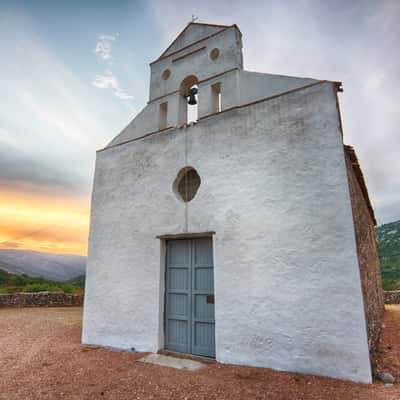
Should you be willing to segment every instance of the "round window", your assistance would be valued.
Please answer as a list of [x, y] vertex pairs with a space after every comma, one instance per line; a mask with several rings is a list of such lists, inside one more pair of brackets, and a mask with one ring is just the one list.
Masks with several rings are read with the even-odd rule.
[[178, 198], [184, 201], [184, 202], [188, 202], [192, 200], [195, 196], [200, 186], [201, 181], [200, 177], [195, 169], [191, 167], [185, 167], [180, 170], [175, 180], [173, 185], [173, 189]]
[[167, 80], [170, 76], [171, 75], [171, 71], [169, 69], [165, 69], [162, 74], [162, 78], [163, 80]]
[[216, 60], [219, 56], [220, 53], [218, 48], [215, 48], [211, 50], [210, 55], [210, 59], [212, 60]]

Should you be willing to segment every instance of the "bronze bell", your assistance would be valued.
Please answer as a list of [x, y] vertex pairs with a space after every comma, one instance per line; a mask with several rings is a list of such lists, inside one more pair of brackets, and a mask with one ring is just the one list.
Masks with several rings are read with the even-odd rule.
[[189, 89], [187, 97], [189, 97], [188, 102], [189, 105], [196, 105], [197, 103], [196, 97], [194, 96], [198, 93], [198, 89], [196, 88], [192, 88], [190, 89]]

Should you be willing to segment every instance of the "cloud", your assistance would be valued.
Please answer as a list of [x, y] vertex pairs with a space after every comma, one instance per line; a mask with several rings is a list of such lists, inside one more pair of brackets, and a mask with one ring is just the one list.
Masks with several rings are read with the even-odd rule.
[[111, 61], [113, 57], [112, 52], [112, 42], [116, 40], [119, 35], [119, 32], [114, 35], [103, 34], [98, 36], [98, 40], [95, 51], [96, 55], [106, 62], [108, 68], [101, 74], [97, 74], [94, 79], [92, 85], [98, 88], [103, 89], [111, 89], [116, 97], [120, 98], [122, 100], [132, 100], [134, 97], [126, 93], [121, 87], [117, 78], [111, 69], [112, 65]]
[[96, 46], [95, 53], [101, 58], [105, 60], [108, 60], [112, 58], [111, 51], [112, 53], [112, 47], [110, 42], [106, 41], [99, 41]]
[[[400, 136], [397, 131], [400, 124], [400, 115], [398, 111], [400, 87], [400, 56], [398, 51], [400, 32], [400, 2], [396, 0], [368, 1], [357, 0], [350, 2], [343, 0], [332, 2], [310, 0], [290, 2], [253, 0], [250, 8], [246, 2], [222, 0], [218, 2], [207, 0], [202, 1], [188, 0], [179, 4], [179, 12], [168, 2], [161, 0], [151, 0], [150, 8], [161, 32], [163, 48], [167, 46], [188, 21], [187, 17], [194, 13], [201, 18], [199, 22], [227, 24], [238, 23], [243, 34], [243, 46], [245, 69], [268, 73], [343, 81], [344, 91], [340, 96], [345, 142], [355, 146], [366, 180], [379, 223], [389, 222], [400, 218], [400, 165], [399, 158]], [[340, 8], [340, 19], [331, 18]]]
[[106, 89], [112, 89], [116, 90], [119, 88], [117, 79], [110, 70], [106, 70], [103, 74], [97, 75], [92, 83], [94, 86], [99, 88]]
[[0, 147], [0, 186], [4, 188], [9, 187], [13, 187], [38, 192], [67, 193], [83, 191], [87, 193], [90, 187], [90, 183], [86, 177], [80, 177], [66, 173], [65, 168], [65, 164], [61, 159], [59, 163], [54, 163], [44, 159], [40, 159], [33, 154], [15, 147], [2, 144]]
[[0, 247], [13, 248], [23, 248], [36, 250], [46, 248], [60, 252], [79, 253], [86, 253], [87, 238], [89, 219], [89, 211], [87, 201], [83, 202], [73, 197], [67, 197], [63, 195], [56, 196], [52, 193], [46, 196], [42, 192], [37, 194], [20, 192], [14, 188], [12, 191], [3, 191], [0, 200]]
[[133, 96], [127, 94], [123, 91], [120, 89], [119, 89], [115, 91], [114, 94], [121, 99], [126, 100], [133, 99]]
[[[0, 240], [11, 242], [26, 228], [31, 231], [59, 220], [76, 221], [74, 209], [88, 207], [93, 175], [96, 150], [104, 146], [125, 124], [132, 115], [130, 104], [112, 96], [99, 96], [96, 89], [89, 84], [76, 64], [76, 58], [59, 57], [59, 43], [53, 46], [46, 36], [40, 35], [34, 21], [22, 10], [5, 8], [0, 14], [0, 22], [2, 37], [0, 44], [0, 54], [8, 54], [1, 62], [0, 86], [7, 95], [7, 101], [3, 101], [0, 108]], [[72, 252], [86, 252], [87, 226], [77, 220], [70, 228], [64, 225], [59, 228], [59, 233], [52, 230], [53, 242], [57, 244], [58, 250]], [[36, 237], [36, 242], [25, 243], [25, 248], [39, 248], [41, 241], [48, 244], [52, 238]], [[129, 96], [117, 85], [113, 86], [116, 95]], [[47, 216], [61, 198], [63, 202], [55, 213]], [[97, 57], [85, 47], [80, 50], [90, 54], [94, 65]], [[85, 208], [82, 221], [87, 221], [88, 212]], [[100, 39], [115, 42], [109, 36]], [[100, 63], [110, 63], [99, 56]], [[37, 212], [27, 215], [33, 208], [37, 208]], [[12, 192], [12, 196], [5, 195]]]
[[[95, 151], [109, 142], [114, 133], [124, 126], [131, 113], [126, 111], [117, 101], [99, 96], [73, 70], [63, 63], [38, 35], [25, 15], [6, 12], [0, 16], [0, 26], [6, 26], [0, 46], [0, 53], [9, 55], [2, 62], [2, 73], [0, 77], [0, 85], [7, 96], [0, 109], [0, 185], [3, 196], [4, 190], [14, 188], [24, 193], [41, 193], [70, 196], [88, 196], [90, 192], [95, 158]], [[99, 110], [106, 109], [110, 112], [106, 118]]]
[[104, 74], [100, 74], [96, 75], [92, 83], [95, 87], [103, 89], [112, 89], [116, 96], [123, 100], [130, 100], [134, 97], [125, 92], [120, 86], [117, 78], [111, 70], [105, 70]]
[[3, 144], [9, 145], [16, 148], [19, 145], [17, 140], [15, 136], [14, 136], [7, 130], [0, 127], [0, 144], [5, 145]]
[[12, 241], [6, 241], [4, 242], [0, 242], [0, 247], [5, 248], [20, 248], [24, 246], [21, 243]]
[[112, 40], [112, 41], [116, 40], [119, 35], [118, 31], [115, 35], [109, 35], [105, 34], [103, 35], [99, 35], [98, 38], [100, 41], [107, 40]]
[[94, 51], [96, 55], [100, 58], [104, 60], [111, 60], [112, 58], [112, 42], [116, 40], [119, 35], [118, 33], [114, 35], [106, 35], [108, 34], [98, 36], [98, 40], [96, 44], [96, 47]]

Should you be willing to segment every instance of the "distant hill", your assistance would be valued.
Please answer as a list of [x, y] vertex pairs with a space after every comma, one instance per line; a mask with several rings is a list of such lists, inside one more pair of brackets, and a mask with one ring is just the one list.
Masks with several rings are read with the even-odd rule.
[[85, 274], [86, 268], [86, 257], [78, 255], [64, 254], [55, 254], [26, 250], [4, 249], [0, 249], [0, 268], [10, 273], [17, 274], [25, 274], [34, 277], [40, 277], [51, 280], [58, 281], [67, 281], [78, 276]]
[[3, 270], [0, 267], [0, 294], [8, 293], [31, 292], [39, 292], [43, 291], [58, 292], [82, 294], [84, 290], [85, 281], [85, 277], [82, 275], [71, 280], [61, 282], [49, 280], [39, 277], [33, 277], [23, 274], [13, 274]]
[[389, 290], [400, 290], [400, 220], [390, 223], [381, 225], [377, 227], [376, 232], [377, 237], [379, 254], [381, 265], [382, 278], [384, 289]]
[[[65, 254], [55, 254], [26, 250], [0, 249], [0, 269], [13, 274], [25, 274], [32, 277], [41, 277], [50, 280], [67, 282], [78, 286], [82, 284], [86, 270], [86, 257], [77, 255]], [[391, 223], [380, 225], [376, 229], [383, 284], [385, 290], [400, 290], [400, 220]]]

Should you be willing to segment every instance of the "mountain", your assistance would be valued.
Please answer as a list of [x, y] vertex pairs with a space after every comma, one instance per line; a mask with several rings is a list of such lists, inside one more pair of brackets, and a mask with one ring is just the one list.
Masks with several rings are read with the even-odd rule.
[[400, 290], [400, 220], [394, 222], [382, 225], [377, 227], [376, 232], [378, 244], [378, 248], [381, 265], [381, 269], [383, 284], [385, 290]]
[[85, 276], [81, 275], [70, 280], [61, 282], [49, 280], [41, 277], [33, 277], [23, 274], [13, 274], [5, 271], [0, 268], [0, 294], [30, 292], [39, 292], [43, 291], [71, 293], [76, 294], [83, 294], [85, 283]]
[[389, 223], [378, 226], [376, 231], [377, 235], [377, 239], [379, 244], [379, 250], [380, 256], [385, 258], [389, 257], [400, 256], [400, 220], [393, 222]]
[[4, 249], [0, 249], [0, 268], [10, 273], [19, 274], [25, 274], [34, 277], [40, 277], [57, 281], [66, 281], [81, 275], [85, 275], [86, 265], [86, 257], [78, 255], [64, 254], [55, 254], [26, 250]]

